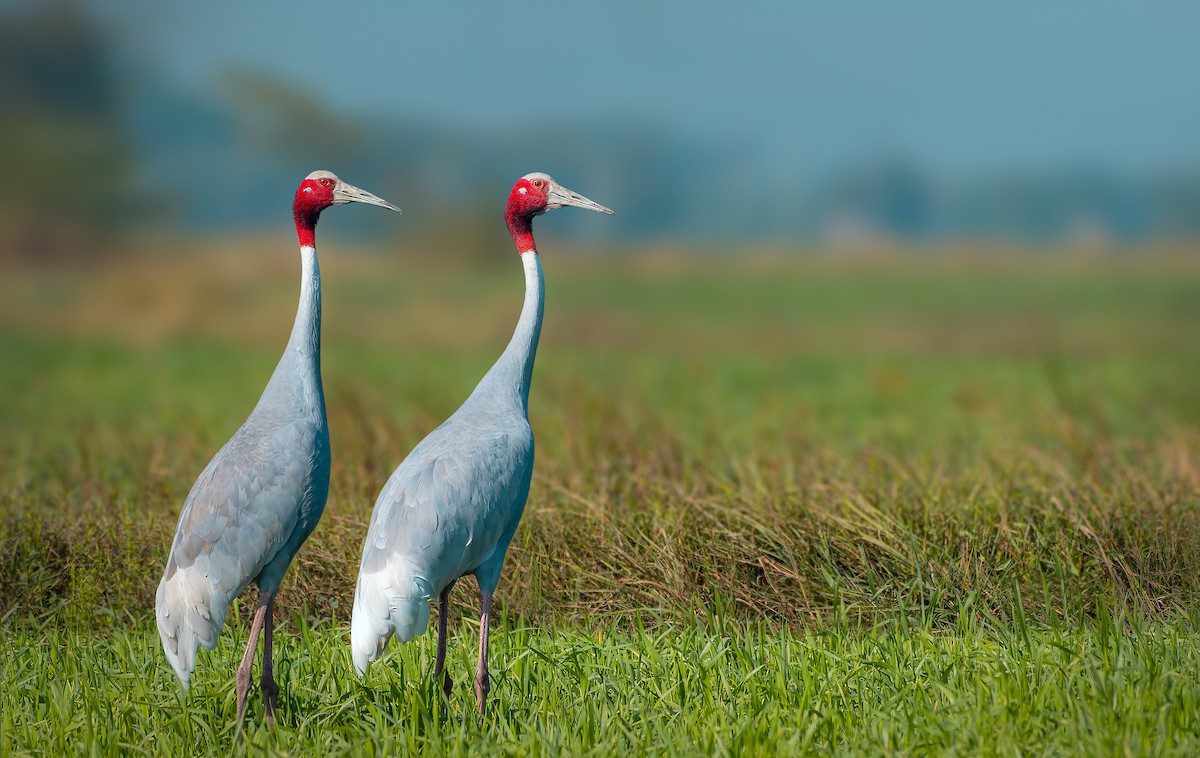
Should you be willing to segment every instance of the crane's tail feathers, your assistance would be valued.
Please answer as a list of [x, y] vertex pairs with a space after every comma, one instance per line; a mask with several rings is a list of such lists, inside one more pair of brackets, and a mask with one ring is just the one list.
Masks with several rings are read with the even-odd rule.
[[167, 573], [158, 588], [156, 599], [156, 617], [164, 652], [186, 691], [190, 683], [190, 677], [195, 665], [196, 654], [199, 646], [211, 651], [216, 647], [219, 632], [224, 622], [228, 604], [214, 602], [212, 589], [206, 577], [194, 572], [182, 570], [172, 571], [169, 563]]
[[360, 576], [352, 615], [351, 630], [352, 661], [359, 676], [364, 675], [370, 663], [380, 655], [393, 635], [402, 643], [408, 642], [427, 631], [430, 616], [429, 591], [425, 581], [418, 579], [399, 583], [412, 588], [401, 595], [395, 585], [385, 586], [379, 581], [380, 576]]

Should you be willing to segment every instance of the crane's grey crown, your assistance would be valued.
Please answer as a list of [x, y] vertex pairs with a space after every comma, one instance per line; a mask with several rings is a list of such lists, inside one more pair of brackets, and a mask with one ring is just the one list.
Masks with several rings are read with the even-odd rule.
[[340, 181], [336, 175], [332, 172], [327, 170], [317, 170], [310, 173], [304, 180], [318, 180], [322, 178], [328, 178], [332, 179], [336, 182]]

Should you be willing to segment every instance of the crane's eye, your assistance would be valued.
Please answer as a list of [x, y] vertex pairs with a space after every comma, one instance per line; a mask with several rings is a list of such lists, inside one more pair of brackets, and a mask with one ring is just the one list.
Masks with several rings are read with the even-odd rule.
[[535, 188], [541, 188], [544, 183], [542, 179], [536, 179], [531, 182]]
[[319, 184], [324, 187], [329, 188], [333, 186], [335, 182], [330, 178], [324, 177], [319, 180]]

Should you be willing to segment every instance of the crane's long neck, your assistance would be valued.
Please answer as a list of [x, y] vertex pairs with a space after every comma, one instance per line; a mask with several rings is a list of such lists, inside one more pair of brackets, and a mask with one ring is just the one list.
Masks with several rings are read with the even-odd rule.
[[300, 298], [295, 321], [289, 341], [287, 350], [315, 370], [319, 381], [320, 363], [321, 314], [321, 299], [320, 270], [315, 246], [310, 245], [301, 245], [302, 273]]
[[526, 283], [525, 298], [519, 319], [513, 335], [504, 352], [481, 382], [475, 393], [494, 396], [506, 396], [511, 392], [513, 398], [519, 402], [523, 412], [527, 414], [529, 396], [533, 370], [543, 317], [544, 295], [544, 282], [539, 257], [536, 251], [532, 247], [521, 253]]
[[324, 425], [325, 411], [320, 361], [321, 301], [319, 267], [315, 247], [301, 245], [302, 275], [300, 298], [295, 320], [287, 346], [256, 408], [256, 413], [269, 413], [281, 418], [288, 417], [297, 412], [309, 415]]

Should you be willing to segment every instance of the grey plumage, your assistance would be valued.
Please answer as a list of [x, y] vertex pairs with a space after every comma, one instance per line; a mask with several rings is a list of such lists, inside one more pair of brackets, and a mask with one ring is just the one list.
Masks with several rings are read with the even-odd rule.
[[189, 684], [198, 646], [214, 650], [230, 602], [253, 580], [262, 593], [273, 595], [294, 555], [316, 525], [324, 509], [329, 485], [330, 449], [318, 355], [304, 350], [292, 340], [253, 413], [200, 474], [185, 502], [155, 604], [165, 653], [185, 687]]
[[429, 602], [457, 578], [473, 572], [485, 592], [496, 588], [506, 551], [523, 511], [533, 470], [534, 442], [522, 395], [508, 392], [508, 402], [497, 402], [494, 386], [504, 382], [509, 372], [504, 357], [459, 410], [424, 439], [392, 474], [377, 500], [364, 545], [352, 623], [352, 638], [355, 666], [361, 674], [383, 648], [392, 632], [404, 643], [425, 632], [429, 617]]
[[[506, 553], [523, 512], [530, 487], [534, 458], [534, 440], [528, 420], [528, 397], [543, 315], [544, 287], [542, 269], [531, 231], [532, 218], [550, 208], [571, 205], [611, 214], [610, 210], [559, 186], [545, 173], [527, 174], [513, 186], [506, 208], [506, 220], [525, 269], [526, 296], [514, 335], [501, 356], [461, 407], [444, 423], [422, 440], [392, 474], [376, 501], [364, 543], [352, 617], [351, 638], [353, 664], [361, 676], [382, 651], [393, 634], [403, 643], [426, 631], [432, 598], [439, 600], [439, 628], [435, 678], [442, 674], [445, 652], [445, 625], [449, 592], [457, 579], [473, 573], [481, 592], [481, 636], [476, 678], [477, 705], [482, 716], [490, 682], [486, 664], [491, 600], [498, 583]], [[447, 673], [443, 687], [448, 695], [453, 683]]]
[[195, 666], [198, 648], [214, 649], [231, 600], [254, 581], [260, 593], [247, 647], [236, 677], [239, 736], [250, 682], [251, 664], [260, 631], [264, 633], [261, 685], [268, 724], [273, 724], [276, 687], [272, 672], [273, 603], [282, 579], [294, 556], [320, 520], [328, 493], [331, 457], [320, 366], [321, 301], [319, 268], [315, 246], [315, 228], [320, 212], [331, 205], [363, 202], [399, 211], [381, 199], [340, 180], [328, 171], [314, 171], [297, 188], [293, 209], [302, 262], [301, 294], [295, 322], [286, 349], [251, 415], [201, 473], [184, 503], [156, 599], [156, 617], [165, 654], [186, 689]]

